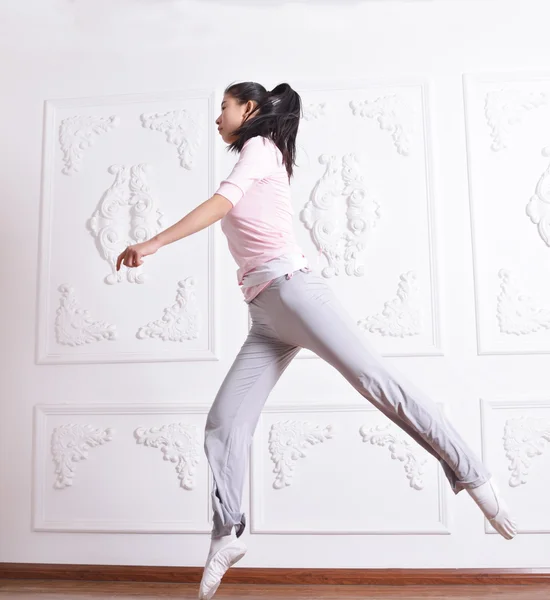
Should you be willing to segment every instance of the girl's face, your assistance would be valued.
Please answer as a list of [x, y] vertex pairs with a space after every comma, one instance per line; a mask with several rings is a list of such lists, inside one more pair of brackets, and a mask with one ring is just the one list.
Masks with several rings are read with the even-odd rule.
[[216, 120], [218, 131], [225, 143], [229, 144], [234, 142], [237, 138], [230, 134], [240, 127], [243, 122], [247, 120], [256, 105], [256, 101], [249, 101], [243, 104], [239, 104], [235, 98], [229, 94], [225, 94], [221, 106], [221, 114]]

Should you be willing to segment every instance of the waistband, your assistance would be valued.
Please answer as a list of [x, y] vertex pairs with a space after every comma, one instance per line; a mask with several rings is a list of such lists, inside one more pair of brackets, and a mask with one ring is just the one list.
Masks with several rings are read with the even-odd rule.
[[302, 254], [286, 254], [266, 262], [256, 268], [245, 275], [242, 282], [242, 287], [250, 287], [264, 283], [281, 276], [289, 274], [301, 269], [308, 268], [308, 259]]

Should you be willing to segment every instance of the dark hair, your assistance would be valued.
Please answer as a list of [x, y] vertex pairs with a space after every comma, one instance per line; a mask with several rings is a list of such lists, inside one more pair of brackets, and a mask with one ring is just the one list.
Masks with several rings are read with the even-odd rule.
[[296, 139], [302, 111], [301, 99], [298, 93], [292, 89], [290, 85], [286, 83], [279, 84], [271, 91], [267, 91], [261, 84], [253, 82], [243, 82], [229, 85], [224, 93], [230, 95], [236, 99], [239, 104], [243, 104], [249, 101], [256, 101], [257, 105], [253, 110], [248, 118], [239, 128], [232, 132], [232, 135], [237, 136], [237, 140], [228, 146], [228, 150], [240, 152], [245, 142], [252, 137], [263, 136], [272, 140], [282, 153], [284, 163], [289, 179], [292, 177], [296, 154]]

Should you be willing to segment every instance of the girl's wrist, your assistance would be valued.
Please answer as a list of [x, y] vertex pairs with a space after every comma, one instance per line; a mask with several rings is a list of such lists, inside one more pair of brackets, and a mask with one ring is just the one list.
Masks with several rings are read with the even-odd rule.
[[164, 245], [162, 241], [159, 237], [160, 236], [156, 235], [150, 239], [150, 244], [151, 242], [157, 251], [159, 249]]

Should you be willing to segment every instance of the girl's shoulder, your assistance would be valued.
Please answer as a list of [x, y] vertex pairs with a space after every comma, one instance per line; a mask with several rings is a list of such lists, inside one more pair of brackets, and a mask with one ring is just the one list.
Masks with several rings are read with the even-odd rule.
[[269, 155], [275, 155], [278, 163], [282, 163], [282, 154], [280, 150], [272, 139], [266, 136], [259, 135], [248, 139], [243, 145], [242, 150], [246, 148], [249, 150], [254, 150], [261, 149], [264, 153], [267, 151]]

